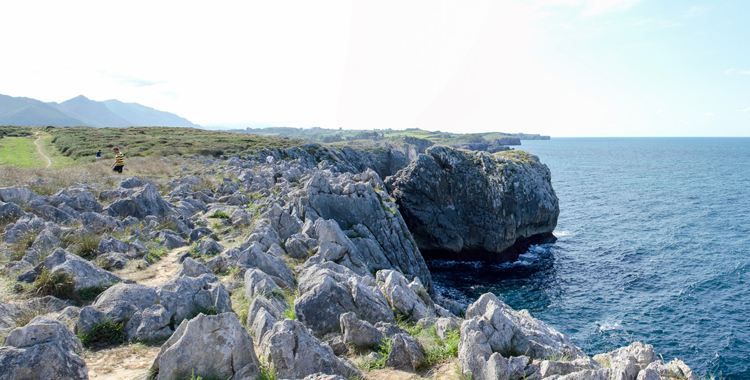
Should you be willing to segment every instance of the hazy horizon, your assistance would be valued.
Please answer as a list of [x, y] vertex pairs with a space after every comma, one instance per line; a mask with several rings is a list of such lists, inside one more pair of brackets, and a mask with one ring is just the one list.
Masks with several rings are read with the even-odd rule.
[[358, 129], [417, 128], [461, 133], [498, 131], [533, 133], [558, 137], [750, 137], [750, 53], [744, 47], [750, 3], [741, 1], [613, 0], [522, 0], [419, 1], [230, 2], [190, 7], [183, 2], [131, 2], [126, 5], [91, 1], [52, 2], [10, 1], [3, 5], [6, 18], [0, 29], [6, 35], [5, 56], [0, 72], [1, 94], [58, 103], [81, 94], [97, 102], [110, 99], [136, 103], [178, 115], [200, 125], [268, 124], [278, 126]]

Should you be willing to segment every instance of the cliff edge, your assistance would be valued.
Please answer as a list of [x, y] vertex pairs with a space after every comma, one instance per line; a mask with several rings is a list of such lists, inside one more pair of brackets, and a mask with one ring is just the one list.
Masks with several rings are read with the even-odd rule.
[[548, 167], [540, 162], [538, 157], [522, 151], [508, 151], [491, 154], [484, 152], [468, 151], [442, 146], [433, 146], [406, 167], [385, 181], [422, 253], [427, 258], [440, 258], [465, 261], [483, 260], [496, 262], [513, 261], [531, 244], [554, 240], [552, 233], [556, 226], [559, 213], [558, 199], [551, 185], [551, 176]]

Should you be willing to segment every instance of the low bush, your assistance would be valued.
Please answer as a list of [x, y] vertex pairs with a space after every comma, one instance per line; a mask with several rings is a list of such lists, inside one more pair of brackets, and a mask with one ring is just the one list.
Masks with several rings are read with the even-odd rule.
[[64, 272], [52, 273], [45, 268], [39, 275], [36, 280], [32, 283], [31, 288], [34, 293], [40, 296], [52, 296], [63, 299], [76, 299], [77, 295], [75, 291], [73, 277]]
[[115, 323], [110, 320], [105, 321], [97, 324], [87, 333], [77, 335], [84, 347], [103, 346], [113, 344], [119, 344], [127, 342], [127, 337], [123, 328], [126, 322]]

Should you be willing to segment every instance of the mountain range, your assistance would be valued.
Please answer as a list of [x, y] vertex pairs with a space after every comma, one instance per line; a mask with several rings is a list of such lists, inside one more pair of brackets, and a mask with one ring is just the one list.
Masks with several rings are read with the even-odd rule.
[[13, 97], [0, 94], [0, 125], [27, 126], [79, 126], [102, 127], [155, 126], [186, 127], [200, 127], [188, 120], [172, 113], [161, 111], [135, 103], [125, 103], [117, 100], [93, 101], [81, 95], [60, 103], [50, 102], [43, 102], [35, 99], [23, 97]]

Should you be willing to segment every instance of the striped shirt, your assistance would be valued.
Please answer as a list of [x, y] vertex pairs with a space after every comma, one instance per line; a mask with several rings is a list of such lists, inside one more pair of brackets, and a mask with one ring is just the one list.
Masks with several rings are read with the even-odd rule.
[[124, 155], [121, 153], [117, 153], [115, 157], [115, 166], [124, 166]]

